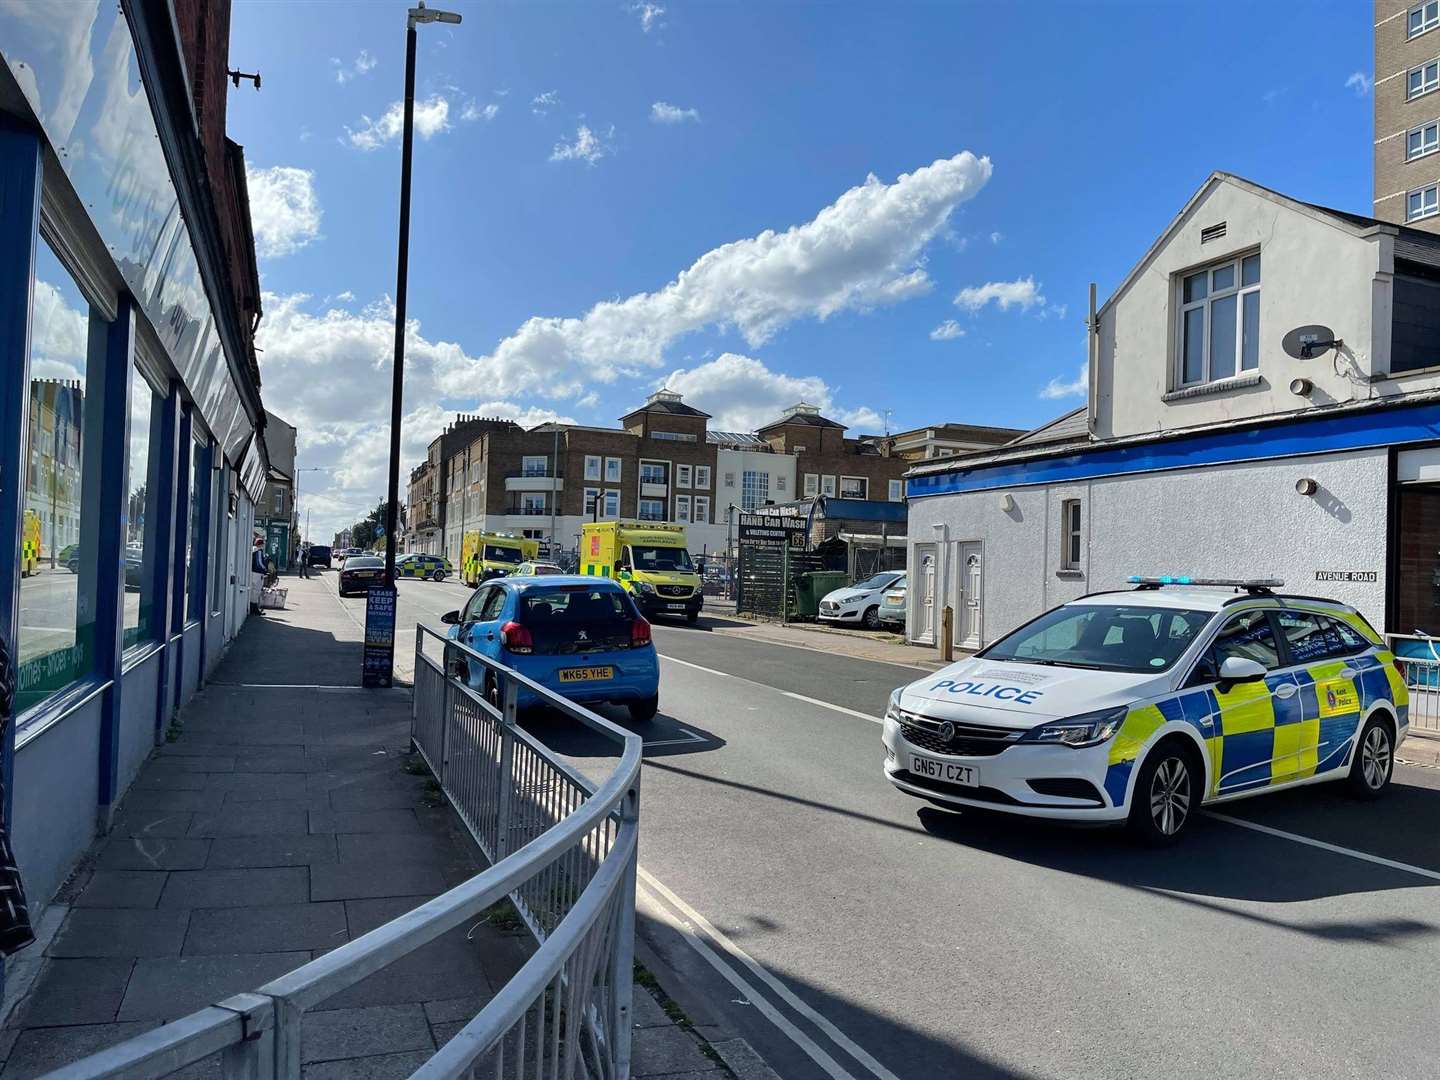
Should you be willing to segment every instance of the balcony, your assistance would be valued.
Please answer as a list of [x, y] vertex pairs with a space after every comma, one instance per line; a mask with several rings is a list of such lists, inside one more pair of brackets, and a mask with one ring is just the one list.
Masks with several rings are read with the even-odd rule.
[[542, 475], [522, 474], [524, 475], [505, 477], [505, 491], [516, 492], [558, 492], [563, 490], [563, 478]]

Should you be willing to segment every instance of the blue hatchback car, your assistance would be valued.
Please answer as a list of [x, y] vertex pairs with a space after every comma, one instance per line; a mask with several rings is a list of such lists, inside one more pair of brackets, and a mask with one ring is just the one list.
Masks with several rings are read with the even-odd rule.
[[[497, 577], [479, 586], [463, 609], [445, 614], [441, 620], [451, 626], [448, 636], [572, 700], [586, 704], [610, 702], [625, 704], [636, 722], [652, 719], [658, 710], [659, 667], [649, 624], [636, 608], [628, 593], [612, 580], [590, 576]], [[499, 693], [493, 675], [470, 664], [466, 677], [470, 685], [495, 701]], [[521, 687], [518, 702], [521, 708], [538, 704], [537, 695]]]

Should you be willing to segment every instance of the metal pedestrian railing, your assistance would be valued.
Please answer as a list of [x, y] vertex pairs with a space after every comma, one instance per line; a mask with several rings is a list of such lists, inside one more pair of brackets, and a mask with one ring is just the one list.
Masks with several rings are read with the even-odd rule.
[[1417, 632], [1413, 634], [1385, 634], [1387, 645], [1394, 654], [1409, 691], [1409, 721], [1412, 731], [1440, 735], [1440, 639]]
[[[425, 1080], [477, 1076], [629, 1080], [631, 1011], [641, 738], [484, 656], [421, 625], [417, 628], [412, 740], [492, 866], [460, 886], [249, 993], [242, 993], [51, 1073], [52, 1080], [161, 1077], [218, 1055], [224, 1080], [300, 1080], [303, 1015], [309, 1010], [509, 897], [538, 943], [538, 950], [471, 1021], [412, 1075]], [[571, 719], [619, 745], [619, 763], [603, 784], [595, 785], [516, 724], [517, 700], [522, 687]]]

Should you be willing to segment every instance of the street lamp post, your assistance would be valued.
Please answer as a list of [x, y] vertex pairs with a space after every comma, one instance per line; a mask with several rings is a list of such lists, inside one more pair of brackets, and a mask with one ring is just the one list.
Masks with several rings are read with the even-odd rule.
[[402, 142], [402, 163], [399, 217], [396, 298], [388, 495], [385, 519], [385, 599], [380, 605], [367, 599], [366, 643], [361, 682], [366, 686], [389, 688], [393, 675], [396, 533], [398, 522], [398, 508], [405, 331], [408, 284], [408, 253], [409, 245], [417, 25], [427, 23], [460, 24], [460, 14], [426, 8], [423, 0], [408, 12]]
[[402, 415], [405, 330], [408, 287], [408, 252], [409, 246], [417, 24], [436, 22], [454, 24], [462, 22], [460, 14], [426, 8], [422, 0], [417, 8], [409, 9], [407, 23], [405, 85], [404, 97], [395, 324], [388, 500], [386, 512], [386, 552], [385, 579], [388, 586], [394, 586], [400, 457], [400, 430]]

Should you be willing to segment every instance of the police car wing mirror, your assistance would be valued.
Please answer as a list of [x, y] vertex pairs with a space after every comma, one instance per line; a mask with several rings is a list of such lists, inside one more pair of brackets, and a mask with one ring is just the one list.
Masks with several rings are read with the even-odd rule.
[[1267, 673], [1266, 667], [1256, 661], [1248, 658], [1236, 656], [1229, 656], [1222, 662], [1219, 673], [1220, 681], [1230, 683], [1248, 682], [1263, 679]]
[[455, 625], [461, 623], [460, 612], [457, 610], [452, 610], [441, 615], [441, 623]]

